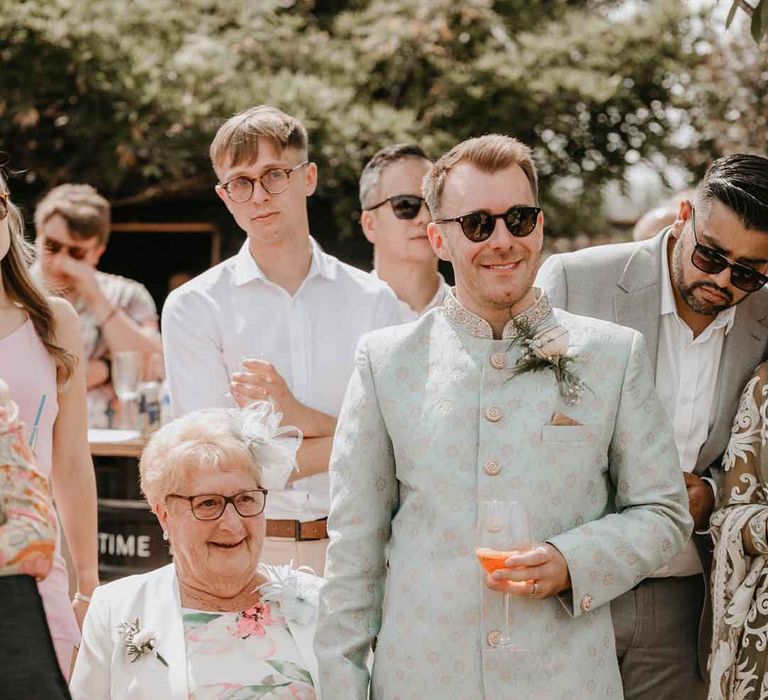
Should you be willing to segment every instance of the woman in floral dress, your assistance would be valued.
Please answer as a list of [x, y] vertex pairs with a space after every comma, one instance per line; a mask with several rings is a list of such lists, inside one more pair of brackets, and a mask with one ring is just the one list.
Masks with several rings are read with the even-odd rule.
[[715, 544], [712, 578], [713, 612], [713, 637], [709, 663], [710, 685], [709, 700], [754, 700], [768, 698], [768, 543], [766, 533], [768, 514], [768, 362], [758, 367], [743, 392], [733, 426], [731, 439], [723, 460], [724, 472], [720, 507], [711, 518], [711, 531]]
[[315, 700], [316, 666], [312, 645], [320, 579], [309, 572], [283, 567], [258, 567], [267, 524], [263, 513], [269, 484], [285, 481], [285, 471], [293, 470], [300, 437], [295, 429], [279, 427], [281, 418], [268, 403], [260, 402], [245, 410], [207, 409], [192, 413], [163, 427], [150, 441], [141, 459], [140, 470], [143, 490], [170, 543], [174, 563], [155, 571], [119, 580], [96, 589], [87, 617], [71, 685], [72, 696], [77, 699], [160, 698], [175, 700], [244, 700], [252, 698]]

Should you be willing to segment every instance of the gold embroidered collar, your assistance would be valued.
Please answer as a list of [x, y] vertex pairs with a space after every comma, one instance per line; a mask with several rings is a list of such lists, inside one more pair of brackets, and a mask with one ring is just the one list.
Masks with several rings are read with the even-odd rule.
[[[472, 336], [487, 339], [493, 339], [493, 333], [490, 323], [463, 307], [456, 297], [454, 288], [446, 296], [444, 302], [444, 313], [451, 323]], [[518, 335], [516, 328], [515, 321], [521, 321], [523, 326], [536, 327], [549, 318], [552, 313], [552, 308], [546, 293], [538, 288], [534, 288], [538, 298], [533, 305], [506, 323], [502, 333], [502, 339], [515, 339]]]

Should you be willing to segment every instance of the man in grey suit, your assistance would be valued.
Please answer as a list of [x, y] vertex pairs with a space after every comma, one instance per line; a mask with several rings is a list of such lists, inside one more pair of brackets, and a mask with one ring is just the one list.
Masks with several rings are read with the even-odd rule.
[[[763, 288], [768, 272], [768, 158], [735, 154], [712, 162], [692, 202], [681, 201], [676, 222], [649, 241], [596, 247], [548, 258], [538, 273], [537, 284], [548, 293], [553, 306], [625, 325], [643, 332], [655, 369], [656, 387], [672, 422], [697, 533], [704, 533], [716, 502], [721, 456], [726, 447], [741, 391], [756, 365], [768, 356], [768, 290]], [[701, 617], [706, 596], [710, 554], [709, 537], [695, 534], [685, 550], [668, 564], [612, 603], [616, 643], [626, 700], [696, 700], [706, 697], [706, 645], [696, 645], [701, 622], [702, 640], [708, 636], [708, 617]]]

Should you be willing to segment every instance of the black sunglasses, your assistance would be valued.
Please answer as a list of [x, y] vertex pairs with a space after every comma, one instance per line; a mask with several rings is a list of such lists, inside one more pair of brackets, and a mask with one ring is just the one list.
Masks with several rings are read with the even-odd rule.
[[418, 215], [425, 201], [422, 197], [415, 195], [394, 195], [370, 207], [365, 208], [364, 211], [372, 211], [382, 206], [387, 203], [390, 203], [393, 213], [398, 219], [407, 220], [415, 219]]
[[751, 267], [734, 262], [712, 248], [699, 243], [696, 232], [694, 208], [691, 206], [691, 222], [695, 245], [691, 257], [691, 261], [696, 268], [705, 273], [715, 275], [729, 267], [731, 271], [731, 282], [736, 288], [749, 293], [755, 292], [764, 286], [768, 281], [768, 277]]
[[458, 217], [435, 220], [437, 224], [456, 222], [460, 224], [463, 233], [471, 242], [481, 242], [487, 240], [492, 234], [495, 228], [497, 219], [502, 218], [511, 236], [519, 238], [527, 236], [534, 230], [541, 207], [513, 206], [505, 212], [500, 214], [492, 214], [483, 210], [472, 212]]

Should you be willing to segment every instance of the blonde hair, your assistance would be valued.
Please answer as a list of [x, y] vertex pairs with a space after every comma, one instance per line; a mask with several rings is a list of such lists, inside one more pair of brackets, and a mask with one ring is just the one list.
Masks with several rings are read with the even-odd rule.
[[247, 440], [238, 429], [237, 412], [230, 409], [211, 408], [198, 410], [170, 422], [155, 433], [149, 441], [140, 460], [140, 485], [149, 505], [153, 507], [182, 485], [185, 476], [193, 470], [247, 471], [252, 474], [257, 484], [261, 484], [261, 469], [252, 449]]
[[259, 152], [258, 143], [259, 137], [267, 138], [281, 151], [287, 148], [295, 149], [305, 156], [308, 148], [308, 137], [306, 129], [299, 120], [270, 105], [259, 105], [240, 112], [226, 121], [218, 130], [210, 146], [209, 153], [214, 169], [222, 167], [231, 167], [257, 161]]
[[530, 148], [520, 141], [512, 137], [500, 134], [489, 134], [468, 139], [456, 145], [436, 162], [423, 180], [423, 194], [433, 217], [437, 217], [447, 175], [460, 163], [466, 162], [487, 173], [494, 173], [517, 164], [523, 171], [529, 182], [533, 195], [534, 203], [538, 203], [538, 177]]
[[49, 191], [36, 207], [34, 219], [36, 228], [39, 234], [43, 225], [52, 217], [57, 214], [63, 217], [73, 238], [80, 240], [98, 239], [100, 244], [106, 245], [109, 237], [111, 221], [111, 207], [108, 201], [91, 186], [86, 184], [63, 184]]
[[[19, 210], [9, 199], [7, 219], [10, 239], [9, 250], [0, 262], [1, 283], [10, 300], [20, 306], [28, 315], [38, 337], [56, 364], [58, 387], [62, 389], [73, 374], [77, 363], [77, 357], [56, 343], [56, 319], [53, 309], [42, 288], [35, 281], [30, 273], [30, 267], [34, 259], [33, 247], [24, 240], [23, 229], [23, 218]], [[0, 171], [0, 192], [7, 191], [6, 181]]]

